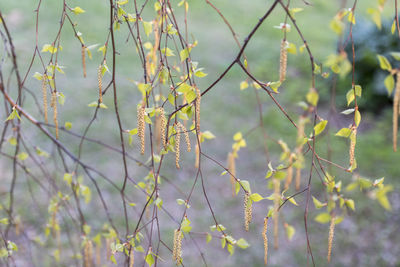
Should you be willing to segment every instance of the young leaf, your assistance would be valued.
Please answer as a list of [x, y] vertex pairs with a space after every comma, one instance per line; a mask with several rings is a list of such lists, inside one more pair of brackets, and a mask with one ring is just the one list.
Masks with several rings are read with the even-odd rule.
[[352, 131], [350, 130], [352, 129], [347, 128], [343, 128], [341, 129], [334, 135], [337, 136], [348, 138], [350, 135]]
[[264, 199], [262, 196], [257, 193], [254, 193], [250, 195], [250, 199], [254, 202], [258, 202]]
[[248, 248], [250, 246], [249, 244], [245, 239], [241, 238], [237, 241], [236, 245], [241, 248], [244, 249]]
[[326, 120], [324, 120], [320, 122], [316, 125], [314, 127], [315, 136], [319, 135], [325, 128], [328, 121]]
[[321, 213], [315, 217], [315, 221], [316, 221], [322, 224], [328, 223], [330, 221], [331, 217], [329, 214], [330, 213]]
[[389, 76], [388, 74], [384, 81], [384, 84], [388, 92], [389, 97], [391, 95], [395, 85], [395, 82], [393, 77], [390, 73]]
[[78, 6], [72, 9], [70, 10], [77, 15], [85, 12], [85, 10], [84, 10]]
[[321, 202], [313, 196], [312, 195], [314, 205], [316, 209], [319, 209], [327, 205], [328, 204], [324, 203]]
[[145, 260], [146, 264], [147, 263], [149, 267], [151, 267], [155, 262], [154, 258], [151, 252], [150, 252], [146, 255]]
[[390, 63], [386, 57], [381, 55], [377, 55], [381, 69], [384, 70], [392, 71], [392, 67]]

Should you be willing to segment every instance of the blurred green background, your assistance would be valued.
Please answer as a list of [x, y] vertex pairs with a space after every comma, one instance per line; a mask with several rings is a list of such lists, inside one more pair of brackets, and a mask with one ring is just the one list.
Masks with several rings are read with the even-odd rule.
[[[357, 140], [356, 156], [358, 164], [356, 175], [372, 179], [385, 177], [385, 183], [394, 185], [394, 191], [389, 194], [392, 211], [386, 211], [368, 195], [356, 190], [348, 194], [356, 203], [356, 210], [350, 213], [336, 228], [331, 266], [400, 266], [399, 214], [400, 210], [399, 154], [392, 151], [391, 137], [392, 117], [391, 98], [387, 96], [383, 84], [384, 77], [376, 59], [368, 54], [400, 51], [398, 38], [390, 35], [390, 30], [394, 1], [388, 1], [385, 8], [383, 33], [378, 31], [366, 12], [367, 8], [377, 4], [373, 1], [359, 1], [356, 13], [357, 24], [353, 28], [356, 46], [356, 83], [363, 86], [363, 99], [360, 103], [362, 118]], [[223, 170], [204, 158], [203, 175], [210, 200], [218, 219], [235, 238], [244, 237], [252, 246], [246, 250], [237, 249], [233, 256], [221, 248], [219, 240], [215, 238], [207, 245], [204, 235], [191, 235], [203, 252], [209, 266], [263, 266], [262, 221], [272, 201], [267, 200], [254, 204], [253, 222], [248, 233], [243, 230], [242, 197], [231, 198], [229, 176], [219, 176]], [[211, 131], [217, 138], [206, 142], [201, 149], [220, 162], [225, 162], [227, 154], [231, 149], [233, 134], [239, 131], [245, 133], [258, 124], [257, 102], [253, 88], [241, 91], [238, 85], [247, 77], [236, 65], [217, 86], [202, 98], [202, 129]], [[102, 54], [93, 50], [93, 59], [87, 62], [88, 75], [85, 80], [82, 76], [80, 43], [76, 39], [70, 25], [65, 24], [60, 42], [64, 50], [59, 54], [58, 63], [64, 67], [65, 75], [57, 74], [57, 87], [66, 97], [65, 105], [59, 107], [60, 125], [72, 121], [72, 131], [81, 134], [93, 116], [94, 110], [86, 105], [97, 100], [97, 68], [102, 60]], [[197, 82], [202, 91], [216, 79], [237, 54], [238, 49], [229, 30], [215, 11], [204, 1], [189, 1], [188, 31], [199, 44], [192, 51], [192, 57], [208, 75]], [[339, 1], [314, 0], [309, 6], [302, 1], [292, 1], [291, 6], [305, 9], [296, 15], [297, 22], [310, 46], [316, 61], [322, 63], [336, 50], [337, 37], [329, 27], [329, 23], [339, 9]], [[140, 62], [131, 39], [127, 40], [128, 34], [126, 26], [122, 25], [121, 30], [116, 32], [117, 44], [117, 81], [123, 128], [128, 129], [136, 128], [136, 106], [141, 96], [132, 81], [139, 81], [142, 77]], [[281, 8], [277, 8], [256, 33], [245, 51], [252, 73], [262, 81], [278, 81], [279, 49], [282, 32], [274, 27], [283, 22], [285, 14]], [[35, 11], [38, 1], [1, 1], [0, 8], [10, 28], [16, 48], [20, 70], [25, 74], [33, 53], [35, 38]], [[283, 226], [280, 230], [280, 249], [272, 249], [272, 234], [270, 237], [269, 266], [305, 266], [307, 262], [303, 217], [305, 194], [296, 198], [300, 206], [286, 205], [281, 213], [282, 220], [295, 227], [296, 232], [292, 240], [288, 242]], [[350, 75], [338, 81], [336, 96], [336, 111], [330, 116], [329, 129], [317, 142], [317, 152], [326, 157], [330, 148], [333, 161], [343, 166], [348, 164], [348, 145], [347, 140], [334, 136], [337, 130], [350, 124], [352, 119], [339, 113], [346, 108], [345, 94], [351, 87]], [[264, 141], [260, 130], [246, 136], [247, 147], [241, 150], [237, 162], [237, 174], [239, 178], [249, 180], [254, 191], [264, 196], [272, 194], [264, 177], [268, 168], [262, 145]], [[277, 98], [291, 116], [297, 118], [303, 112], [297, 103], [304, 100], [310, 86], [310, 69], [308, 55], [299, 53], [288, 57], [288, 77]], [[98, 44], [103, 45], [107, 37], [109, 9], [107, 1], [88, 0], [84, 1], [71, 0], [67, 2], [70, 7], [79, 6], [87, 12], [78, 16], [72, 16], [87, 45]], [[26, 191], [29, 179], [18, 179], [16, 206], [29, 235], [45, 240], [42, 228], [48, 217], [47, 207], [49, 200], [32, 181], [31, 188], [36, 199], [35, 205]], [[242, 41], [273, 1], [259, 1], [219, 0], [213, 2], [225, 16]], [[272, 139], [283, 139], [292, 148], [296, 142], [296, 130], [261, 89], [259, 93], [263, 109], [263, 119], [266, 131]], [[84, 143], [82, 159], [99, 169], [120, 186], [123, 177], [121, 156], [91, 143]], [[110, 89], [103, 99], [109, 109], [100, 111], [87, 136], [119, 147], [119, 133], [113, 110], [113, 99]], [[39, 48], [53, 41], [59, 27], [62, 2], [45, 0], [41, 3], [38, 34]], [[180, 171], [173, 169], [174, 157], [169, 155], [161, 172], [187, 193], [195, 179], [194, 154], [184, 153]], [[310, 239], [317, 266], [327, 266], [326, 260], [328, 225], [321, 225], [313, 220], [317, 212], [311, 204], [309, 218]], [[196, 186], [188, 216], [192, 222], [194, 232], [201, 233], [207, 232], [213, 221], [202, 194], [201, 187]], [[110, 206], [113, 217], [120, 229], [124, 229], [122, 203], [118, 192], [100, 178], [96, 178]], [[50, 242], [46, 242], [44, 251], [38, 244], [30, 248], [34, 266], [58, 266], [51, 255], [54, 248]], [[182, 215], [183, 207], [177, 205], [175, 199], [184, 197], [165, 182], [161, 192], [165, 207], [178, 220]], [[84, 205], [84, 211], [94, 233], [100, 230], [105, 220], [96, 192], [92, 189], [94, 209]], [[318, 78], [316, 86], [320, 93], [319, 116], [328, 119], [332, 74], [328, 79]], [[26, 136], [29, 141], [49, 152], [56, 152], [54, 145], [25, 121], [21, 126], [29, 132]], [[200, 254], [191, 239], [184, 238], [183, 257], [186, 266], [200, 266]], [[144, 200], [131, 183], [128, 192], [138, 203], [137, 207], [130, 207], [129, 214], [133, 228], [136, 224]], [[36, 72], [44, 72], [37, 59], [27, 77], [26, 86], [40, 99], [40, 83], [31, 76]], [[10, 160], [2, 158], [0, 164], [4, 179], [0, 187], [2, 195], [7, 195], [11, 175]], [[163, 237], [172, 244], [172, 232], [176, 225], [164, 214], [160, 213]], [[137, 182], [147, 175], [147, 170], [130, 161], [129, 166], [132, 178]], [[79, 140], [61, 131], [61, 139], [75, 154], [78, 150]], [[346, 185], [352, 181], [351, 175], [333, 167], [327, 169]], [[281, 150], [277, 144], [267, 140], [272, 161], [277, 164]], [[313, 179], [313, 195], [322, 198], [324, 189], [316, 175]], [[136, 137], [128, 152], [145, 163], [148, 156], [139, 156]], [[168, 250], [162, 250], [160, 266], [172, 266]], [[40, 116], [31, 98], [26, 98], [26, 109], [36, 117]], [[298, 47], [303, 43], [293, 29], [287, 39]], [[20, 266], [31, 266], [21, 251], [14, 254]], [[154, 16], [151, 0], [150, 7], [144, 12], [143, 20], [151, 20]], [[177, 7], [178, 1], [172, 1], [179, 21], [183, 23], [182, 8]], [[63, 184], [61, 168], [53, 174], [57, 182]], [[62, 266], [69, 266], [71, 253], [66, 251]], [[49, 158], [43, 164], [55, 162], [57, 166], [62, 166], [58, 158]], [[303, 172], [303, 186], [308, 174], [308, 166]], [[10, 154], [14, 149], [9, 145], [2, 149]], [[62, 236], [64, 249], [68, 251], [66, 236]], [[7, 71], [11, 63], [7, 58], [3, 72]], [[44, 62], [48, 61], [49, 53], [43, 53]], [[110, 80], [110, 75], [106, 74], [103, 84]], [[142, 262], [143, 254], [139, 253], [138, 262]], [[91, 187], [90, 181], [85, 177], [86, 184]], [[177, 56], [171, 60], [179, 61]]]

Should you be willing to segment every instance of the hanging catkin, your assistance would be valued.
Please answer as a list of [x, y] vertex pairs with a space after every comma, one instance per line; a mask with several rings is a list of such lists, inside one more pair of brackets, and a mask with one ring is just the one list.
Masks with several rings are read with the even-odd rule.
[[[297, 134], [297, 140], [298, 144], [296, 150], [298, 157], [299, 159], [302, 155], [302, 145], [300, 141], [304, 136], [305, 119], [304, 116], [301, 116], [299, 120]], [[301, 168], [297, 166], [296, 170], [295, 187], [296, 191], [300, 190], [301, 178]]]
[[111, 256], [111, 238], [106, 238], [106, 259], [109, 260]]
[[162, 150], [161, 149], [161, 145], [162, 143], [162, 148], [165, 148], [165, 127], [166, 121], [164, 108], [162, 107], [160, 107], [158, 108], [159, 114], [156, 118], [156, 143], [158, 151]]
[[334, 236], [335, 222], [335, 217], [333, 214], [331, 217], [329, 230], [328, 245], [328, 250], [327, 259], [328, 263], [329, 263], [331, 259], [332, 245], [333, 240]]
[[400, 94], [400, 71], [398, 71], [396, 75], [396, 84], [394, 97], [393, 106], [393, 149], [396, 153], [397, 149], [397, 145], [398, 125], [398, 119], [400, 108], [399, 110]]
[[98, 69], [98, 81], [99, 97], [99, 102], [101, 103], [103, 102], [102, 85], [102, 67], [104, 66], [100, 65]]
[[230, 173], [230, 178], [231, 188], [232, 196], [235, 196], [235, 186], [236, 182], [235, 178], [236, 174], [236, 168], [234, 155], [230, 152], [229, 154], [228, 152], [228, 169]]
[[268, 217], [265, 217], [264, 220], [264, 225], [262, 234], [263, 236], [264, 252], [264, 261], [265, 265], [267, 265], [268, 253], [268, 240], [267, 233], [268, 221]]
[[84, 267], [91, 267], [92, 259], [92, 241], [88, 240], [87, 240], [84, 247]]
[[181, 262], [182, 248], [182, 241], [183, 235], [179, 228], [174, 231], [173, 255], [173, 259], [176, 263], [178, 266]]
[[47, 95], [47, 75], [45, 74], [43, 74], [42, 79], [42, 90], [43, 102], [44, 118], [46, 125], [48, 122], [48, 112]]
[[145, 112], [145, 108], [142, 104], [142, 106], [138, 107], [137, 114], [137, 122], [138, 136], [140, 140], [141, 146], [141, 154], [143, 155], [145, 151]]
[[195, 85], [196, 92], [197, 98], [196, 96], [195, 105], [195, 118], [196, 132], [199, 133], [200, 133], [200, 113], [201, 97], [201, 93], [198, 87], [196, 86]]
[[280, 82], [282, 82], [286, 79], [287, 61], [287, 52], [286, 45], [287, 47], [287, 42], [286, 40], [282, 40], [280, 48]]
[[134, 265], [134, 248], [132, 247], [130, 248], [129, 261], [129, 267], [133, 267]]
[[357, 128], [356, 126], [352, 126], [352, 132], [350, 136], [350, 141], [349, 156], [350, 160], [349, 161], [350, 166], [353, 166], [355, 157], [355, 148], [356, 142]]
[[163, 148], [167, 147], [166, 146], [166, 140], [165, 136], [166, 130], [166, 122], [165, 111], [163, 107], [160, 107], [161, 126], [161, 137]]
[[181, 122], [178, 122], [178, 130], [179, 130], [184, 133], [185, 140], [187, 147], [187, 152], [190, 152], [191, 151], [191, 147], [189, 135], [188, 130], [187, 132], [184, 126]]
[[195, 168], [198, 169], [200, 164], [200, 151], [199, 146], [196, 142], [195, 151], [196, 155], [195, 162]]
[[249, 231], [249, 225], [252, 219], [252, 202], [250, 199], [250, 194], [249, 192], [245, 192], [244, 199], [244, 211], [245, 229], [247, 231]]
[[274, 229], [274, 248], [277, 249], [278, 249], [278, 239], [279, 221], [279, 214], [278, 210], [280, 205], [280, 198], [281, 200], [280, 193], [280, 182], [278, 179], [274, 178], [273, 180], [274, 192], [274, 211], [273, 215]]
[[99, 242], [97, 243], [96, 244], [96, 266], [101, 266], [101, 243]]
[[52, 92], [51, 101], [51, 106], [53, 109], [53, 119], [55, 127], [56, 137], [57, 140], [59, 137], [58, 121], [57, 116], [58, 116], [57, 105], [57, 101], [56, 92], [54, 91]]
[[86, 61], [85, 52], [86, 48], [85, 45], [82, 44], [81, 49], [82, 64], [83, 68], [83, 75], [85, 79], [86, 77]]
[[180, 158], [180, 136], [181, 134], [179, 124], [176, 124], [175, 131], [176, 129], [175, 144], [175, 158], [176, 168], [180, 168], [179, 162]]

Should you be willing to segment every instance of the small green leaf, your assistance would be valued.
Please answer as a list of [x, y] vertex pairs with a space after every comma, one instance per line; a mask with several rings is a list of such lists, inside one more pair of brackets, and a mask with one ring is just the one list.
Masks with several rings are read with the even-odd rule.
[[209, 243], [212, 239], [212, 235], [209, 233], [207, 233], [206, 239], [206, 243]]
[[96, 101], [94, 101], [90, 103], [89, 102], [88, 107], [95, 107], [99, 106], [99, 107], [104, 109], [108, 109], [108, 108], [104, 103], [100, 103], [100, 104]]
[[291, 225], [288, 224], [284, 227], [286, 228], [286, 232], [288, 240], [291, 241], [295, 233], [295, 228]]
[[381, 55], [377, 55], [381, 69], [384, 70], [392, 71], [392, 67], [390, 63], [386, 57]]
[[341, 112], [342, 114], [347, 115], [348, 115], [354, 112], [355, 109], [353, 108], [351, 109], [347, 109]]
[[10, 137], [8, 140], [8, 141], [12, 146], [16, 146], [17, 142], [17, 139], [14, 137]]
[[352, 131], [350, 130], [352, 129], [347, 128], [343, 128], [341, 129], [334, 135], [337, 136], [348, 138], [350, 135]]
[[314, 127], [315, 136], [319, 135], [325, 128], [326, 126], [328, 121], [326, 120], [324, 120], [320, 122], [316, 125]]
[[85, 12], [83, 9], [78, 6], [70, 10], [72, 11], [72, 12], [76, 14], [80, 14]]
[[205, 131], [204, 133], [203, 131], [201, 135], [203, 139], [203, 137], [206, 139], [213, 139], [217, 137], [213, 134], [213, 133], [209, 131]]
[[171, 56], [175, 56], [174, 52], [170, 48], [166, 47], [161, 49], [161, 53], [166, 55], [167, 57]]
[[146, 255], [145, 260], [145, 261], [148, 265], [148, 266], [152, 267], [150, 266], [154, 265], [155, 261], [153, 256], [151, 252], [150, 252]]
[[298, 204], [295, 199], [296, 198], [292, 197], [287, 200], [296, 206], [298, 206]]
[[384, 81], [384, 84], [388, 92], [389, 97], [392, 93], [395, 85], [395, 81], [392, 75], [390, 74], [388, 75], [387, 76]]
[[242, 81], [240, 84], [240, 90], [244, 90], [249, 87], [249, 85], [247, 81]]
[[264, 199], [262, 196], [257, 193], [254, 193], [250, 195], [250, 199], [254, 202], [258, 202]]
[[354, 200], [350, 199], [349, 199], [345, 200], [345, 202], [346, 206], [350, 208], [354, 211], [355, 209], [355, 205]]
[[361, 115], [359, 111], [357, 110], [356, 110], [354, 119], [355, 121], [356, 126], [358, 126], [360, 123], [361, 119]]
[[392, 57], [396, 60], [400, 61], [400, 52], [392, 52], [390, 53]]
[[143, 26], [146, 36], [148, 37], [152, 31], [152, 23], [150, 22], [143, 21]]
[[191, 222], [185, 217], [181, 225], [181, 230], [186, 233], [189, 233], [191, 231], [192, 227], [190, 226]]
[[248, 248], [250, 246], [249, 244], [245, 239], [241, 238], [238, 240], [237, 241], [236, 245], [241, 248], [244, 249]]
[[316, 221], [322, 224], [328, 223], [330, 221], [331, 217], [329, 214], [330, 213], [321, 213], [315, 217], [315, 221]]
[[316, 90], [314, 89], [310, 89], [310, 91], [308, 92], [306, 96], [307, 102], [313, 106], [317, 106], [318, 100], [319, 100], [319, 96]]
[[67, 123], [66, 121], [64, 126], [66, 130], [71, 130], [72, 126], [72, 123], [67, 121]]
[[328, 204], [324, 203], [321, 202], [313, 196], [312, 195], [314, 205], [316, 209], [319, 209], [327, 205]]
[[21, 119], [16, 109], [14, 107], [12, 111], [10, 114], [7, 118], [6, 121], [13, 120], [16, 116], [20, 121]]
[[185, 61], [189, 56], [189, 53], [188, 48], [186, 48], [180, 51], [180, 58], [181, 62]]
[[38, 80], [42, 80], [43, 78], [42, 74], [41, 74], [37, 72], [34, 72], [36, 73], [32, 76]]
[[26, 152], [22, 152], [18, 154], [17, 157], [18, 159], [22, 161], [26, 160], [29, 156]]

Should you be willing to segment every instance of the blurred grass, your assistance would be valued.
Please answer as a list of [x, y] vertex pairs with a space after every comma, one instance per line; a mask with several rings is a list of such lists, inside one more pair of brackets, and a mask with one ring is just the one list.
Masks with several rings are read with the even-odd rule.
[[[363, 116], [356, 152], [360, 175], [375, 179], [384, 176], [385, 182], [393, 184], [396, 192], [391, 195], [394, 212], [385, 212], [379, 205], [360, 193], [356, 197], [356, 212], [337, 227], [334, 251], [334, 266], [391, 266], [393, 259], [399, 252], [400, 238], [383, 229], [395, 229], [399, 211], [398, 196], [400, 168], [396, 165], [400, 157], [391, 151], [391, 111], [388, 110], [378, 117], [366, 112]], [[246, 78], [238, 67], [234, 67], [222, 81], [203, 98], [202, 127], [214, 133], [218, 138], [203, 145], [205, 151], [223, 163], [230, 148], [233, 134], [238, 131], [245, 132], [257, 124], [256, 98], [252, 89], [239, 91], [239, 83]], [[216, 239], [206, 246], [203, 239], [198, 240], [212, 266], [262, 266], [262, 245], [260, 238], [261, 225], [253, 224], [250, 233], [242, 231], [242, 199], [231, 199], [226, 177], [218, 177], [222, 170], [206, 161], [204, 175], [207, 189], [218, 218], [237, 238], [244, 237], [253, 246], [245, 251], [237, 250], [234, 257], [227, 258], [227, 252], [216, 248], [220, 246]], [[66, 75], [58, 75], [58, 87], [66, 97], [66, 105], [60, 108], [61, 122], [71, 121], [75, 132], [82, 132], [95, 111], [86, 105], [97, 99], [96, 77], [97, 67], [101, 62], [101, 53], [93, 52], [94, 59], [88, 62], [88, 79], [82, 79], [80, 44], [74, 37], [70, 25], [66, 24], [62, 37], [63, 50], [59, 58], [59, 64], [65, 66]], [[233, 59], [238, 50], [228, 29], [217, 14], [203, 1], [189, 1], [189, 31], [200, 44], [192, 51], [192, 56], [209, 75], [198, 83], [202, 89], [214, 81]], [[299, 0], [293, 6], [304, 7], [304, 11], [295, 15], [318, 63], [323, 62], [327, 56], [335, 51], [336, 38], [327, 25], [338, 9], [336, 1], [313, 1], [313, 7], [307, 7]], [[246, 50], [249, 65], [255, 76], [262, 80], [273, 81], [278, 79], [279, 47], [282, 33], [272, 27], [284, 21], [284, 13], [280, 9], [268, 19], [256, 34]], [[124, 127], [128, 129], [136, 127], [136, 104], [140, 96], [135, 86], [128, 79], [141, 80], [140, 62], [130, 39], [126, 44], [126, 30], [123, 25], [121, 32], [117, 33], [117, 49], [121, 54], [117, 59], [117, 83]], [[33, 1], [2, 1], [0, 8], [6, 16], [19, 16], [14, 23], [10, 23], [22, 73], [27, 69], [34, 45], [34, 13], [37, 3]], [[289, 243], [280, 231], [281, 248], [278, 252], [271, 249], [270, 266], [304, 266], [306, 262], [305, 236], [302, 221], [303, 210], [287, 206], [282, 214], [284, 220], [295, 226], [297, 231], [293, 241]], [[281, 88], [281, 94], [276, 97], [285, 107], [291, 116], [296, 117], [302, 112], [296, 103], [302, 100], [310, 85], [308, 56], [304, 54], [289, 55], [289, 78]], [[87, 12], [73, 18], [87, 45], [105, 43], [109, 12], [106, 1], [74, 1], [68, 2], [71, 7], [79, 5]], [[248, 146], [239, 153], [238, 176], [249, 180], [261, 195], [267, 195], [271, 192], [265, 185], [266, 160], [260, 147], [264, 139], [258, 130], [248, 137]], [[230, 22], [242, 41], [272, 1], [222, 1], [214, 2]], [[268, 134], [275, 139], [283, 138], [292, 148], [295, 143], [296, 131], [265, 94], [259, 90], [264, 113], [263, 118]], [[109, 109], [100, 111], [99, 117], [92, 126], [89, 136], [117, 145], [119, 140], [113, 109], [112, 97], [109, 91], [104, 100]], [[43, 1], [40, 14], [39, 35], [39, 46], [52, 42], [58, 28], [61, 4], [56, 1]], [[122, 182], [120, 166], [110, 162], [114, 157], [104, 150], [86, 143], [83, 152], [83, 160], [88, 161], [95, 160], [99, 167], [118, 184]], [[348, 145], [345, 140], [334, 136], [337, 128], [348, 126], [348, 122], [341, 114], [331, 126], [330, 137], [333, 161], [346, 167]], [[195, 194], [199, 195], [189, 212], [195, 231], [208, 231], [208, 226], [213, 224], [205, 205], [200, 188], [196, 187]], [[324, 266], [328, 226], [311, 222], [311, 241], [318, 266]], [[193, 156], [188, 154], [183, 161], [183, 170], [177, 173], [171, 168], [163, 168], [164, 173], [185, 189], [189, 189], [193, 181], [194, 172], [191, 167]], [[163, 196], [165, 207], [173, 211], [173, 215], [178, 219], [181, 213], [174, 203], [179, 194], [169, 193]], [[188, 266], [194, 266], [199, 257], [192, 244], [186, 240], [184, 258], [188, 260]], [[101, 187], [109, 192], [106, 196], [108, 202], [120, 207], [122, 201], [105, 183], [99, 180]], [[324, 104], [329, 94], [329, 81], [318, 80], [317, 85]], [[262, 221], [267, 204], [255, 205], [255, 222]], [[102, 222], [97, 214], [86, 208], [88, 219], [100, 229]], [[318, 142], [318, 152], [325, 157], [327, 153], [327, 139], [324, 135]], [[140, 180], [147, 172], [130, 165], [134, 179]], [[29, 77], [26, 86], [39, 95], [39, 83]], [[332, 168], [332, 173], [347, 184], [351, 176]], [[287, 39], [299, 46], [301, 42], [293, 28]], [[275, 143], [269, 142], [274, 161], [281, 150]], [[359, 1], [358, 11], [362, 17], [366, 14], [367, 1]], [[51, 150], [44, 137], [36, 136], [32, 140], [41, 140], [39, 145]], [[77, 141], [62, 133], [61, 141], [73, 143]], [[41, 214], [47, 214], [46, 201], [39, 199], [42, 204]], [[42, 71], [40, 66], [36, 61], [29, 76], [36, 71]], [[320, 113], [327, 119], [327, 105], [320, 107]], [[162, 234], [169, 235], [174, 224], [167, 225]], [[19, 210], [29, 220], [29, 207]], [[27, 109], [33, 112], [35, 108], [28, 99]], [[297, 201], [303, 205], [305, 196], [298, 196]], [[153, 18], [150, 12], [143, 16], [144, 20]], [[117, 217], [117, 225], [123, 225], [122, 217]], [[34, 225], [36, 216], [32, 214], [32, 220], [26, 222]], [[315, 189], [322, 189], [316, 178]], [[387, 7], [385, 13], [391, 16], [391, 9]], [[172, 166], [173, 159], [167, 159], [168, 166]], [[119, 208], [112, 211], [116, 215], [121, 213]], [[317, 212], [311, 211], [310, 222]], [[135, 145], [129, 152], [136, 153]], [[71, 147], [76, 154], [78, 146]], [[131, 187], [130, 192], [135, 195], [135, 189]], [[303, 173], [305, 178], [308, 172], [307, 168]], [[182, 14], [177, 18], [182, 21]]]

